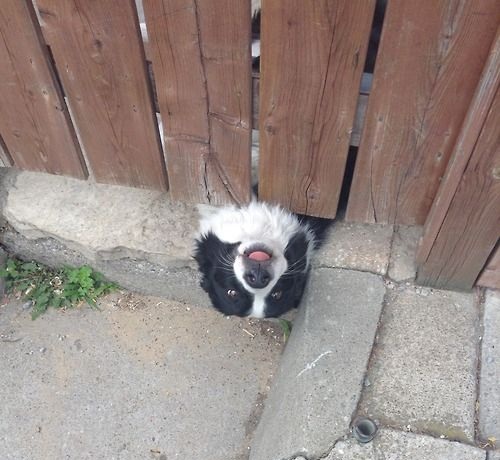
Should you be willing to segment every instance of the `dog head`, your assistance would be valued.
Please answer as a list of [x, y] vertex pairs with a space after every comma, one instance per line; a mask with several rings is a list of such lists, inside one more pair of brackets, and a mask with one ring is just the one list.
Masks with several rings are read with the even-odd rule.
[[214, 307], [223, 313], [229, 315], [263, 317], [278, 316], [299, 305], [308, 276], [313, 245], [313, 237], [307, 226], [301, 225], [297, 217], [277, 206], [272, 206], [262, 203], [253, 202], [249, 205], [241, 208], [229, 207], [218, 209], [202, 217], [200, 224], [200, 233], [196, 241], [195, 255], [202, 277], [201, 286], [209, 295]]

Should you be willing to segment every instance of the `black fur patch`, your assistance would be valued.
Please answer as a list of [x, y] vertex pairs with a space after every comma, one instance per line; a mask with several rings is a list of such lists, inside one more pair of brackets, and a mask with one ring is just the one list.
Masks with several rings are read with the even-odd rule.
[[232, 267], [234, 261], [236, 249], [240, 243], [231, 244], [223, 242], [212, 233], [209, 234], [196, 241], [196, 248], [194, 258], [198, 263], [202, 278], [200, 282], [201, 287], [207, 292], [215, 308], [226, 315], [247, 316], [252, 307], [253, 295], [245, 290], [242, 284], [237, 280]]
[[309, 274], [309, 269], [306, 269], [307, 264], [308, 242], [304, 233], [300, 232], [293, 236], [285, 250], [285, 258], [287, 259], [288, 267], [287, 271], [282, 275], [271, 292], [266, 298], [266, 317], [277, 317], [294, 308], [298, 307], [303, 295], [305, 287]]

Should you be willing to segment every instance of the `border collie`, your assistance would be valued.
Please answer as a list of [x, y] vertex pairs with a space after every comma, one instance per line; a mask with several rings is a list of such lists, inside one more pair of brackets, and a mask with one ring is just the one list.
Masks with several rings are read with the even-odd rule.
[[232, 206], [221, 208], [201, 208], [200, 230], [197, 238], [194, 257], [198, 264], [201, 275], [200, 285], [208, 294], [214, 307], [226, 315], [249, 316], [260, 318], [269, 317], [276, 317], [298, 306], [303, 294], [310, 269], [312, 252], [321, 240], [331, 220], [294, 215], [278, 206], [255, 201], [243, 207]]

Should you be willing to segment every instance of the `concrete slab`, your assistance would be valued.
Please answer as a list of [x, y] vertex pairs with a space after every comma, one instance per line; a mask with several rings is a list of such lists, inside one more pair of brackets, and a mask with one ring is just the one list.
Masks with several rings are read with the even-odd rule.
[[252, 443], [250, 460], [280, 460], [302, 455], [307, 458], [316, 458], [328, 452], [335, 441], [348, 431], [352, 415], [358, 401], [385, 292], [381, 277], [368, 273], [330, 269], [318, 269], [313, 272], [304, 301], [296, 319], [277, 376], [266, 404], [264, 413]]
[[500, 450], [495, 450], [497, 451], [488, 451], [487, 460], [500, 460]]
[[479, 434], [482, 439], [486, 441], [493, 436], [500, 445], [500, 328], [500, 291], [487, 290], [485, 294], [483, 328], [483, 335], [481, 357], [480, 389], [479, 394]]
[[326, 460], [432, 460], [486, 460], [486, 451], [467, 445], [415, 434], [411, 433], [382, 429], [371, 443], [361, 444], [352, 439], [338, 442]]
[[0, 456], [1, 460], [94, 459], [180, 459], [243, 460], [248, 458], [248, 446], [282, 350], [281, 330], [274, 330], [275, 323], [234, 318], [228, 319], [210, 309], [190, 308], [178, 303], [152, 298], [125, 295], [107, 298], [101, 305], [103, 312], [82, 308], [64, 312], [51, 310], [33, 322], [20, 305], [13, 303], [0, 307], [0, 408]]
[[360, 407], [361, 412], [379, 421], [384, 425], [418, 431], [459, 441], [472, 442], [474, 438], [474, 424], [476, 393], [477, 350], [479, 338], [479, 311], [472, 294], [433, 290], [411, 286], [404, 286], [389, 291], [381, 321], [381, 327], [375, 344], [365, 389]]
[[389, 263], [388, 276], [392, 279], [398, 282], [408, 280], [414, 280], [416, 273], [416, 268], [415, 257], [418, 244], [423, 231], [422, 227], [416, 226], [408, 226], [398, 225], [394, 232], [391, 254]]
[[317, 254], [314, 262], [316, 266], [334, 268], [344, 268], [371, 272], [382, 275], [386, 274], [388, 266], [393, 228], [391, 225], [361, 224], [344, 222], [340, 221], [335, 224], [331, 230], [325, 243]]
[[4, 215], [13, 228], [28, 239], [54, 238], [91, 260], [102, 259], [114, 260], [122, 257], [141, 258], [147, 255], [149, 261], [156, 263], [168, 262], [171, 267], [184, 267], [190, 259], [192, 248], [192, 236], [197, 228], [198, 214], [195, 207], [172, 202], [167, 193], [93, 183], [60, 176], [28, 172], [22, 172], [17, 177], [15, 184], [10, 190], [4, 210]]

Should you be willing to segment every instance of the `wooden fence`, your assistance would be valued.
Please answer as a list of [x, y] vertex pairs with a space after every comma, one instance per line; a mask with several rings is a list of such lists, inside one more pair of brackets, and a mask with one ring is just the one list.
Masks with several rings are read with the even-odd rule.
[[[29, 0], [4, 0], [0, 12], [0, 165], [65, 175], [107, 183], [166, 190], [178, 200], [216, 204], [248, 202], [251, 195], [251, 131], [260, 127], [259, 195], [262, 199], [280, 203], [296, 212], [331, 218], [336, 214], [350, 147], [359, 145], [345, 218], [356, 222], [426, 225], [418, 257], [419, 281], [439, 286], [468, 288], [476, 282], [500, 286], [500, 254], [494, 250], [500, 236], [500, 173], [499, 44], [500, 2], [496, 0], [388, 0], [371, 88], [360, 91], [376, 0], [262, 0], [260, 75], [252, 75], [250, 48], [251, 33], [250, 0], [142, 0], [138, 13], [134, 0]], [[164, 145], [160, 141], [157, 117], [161, 115]]]

